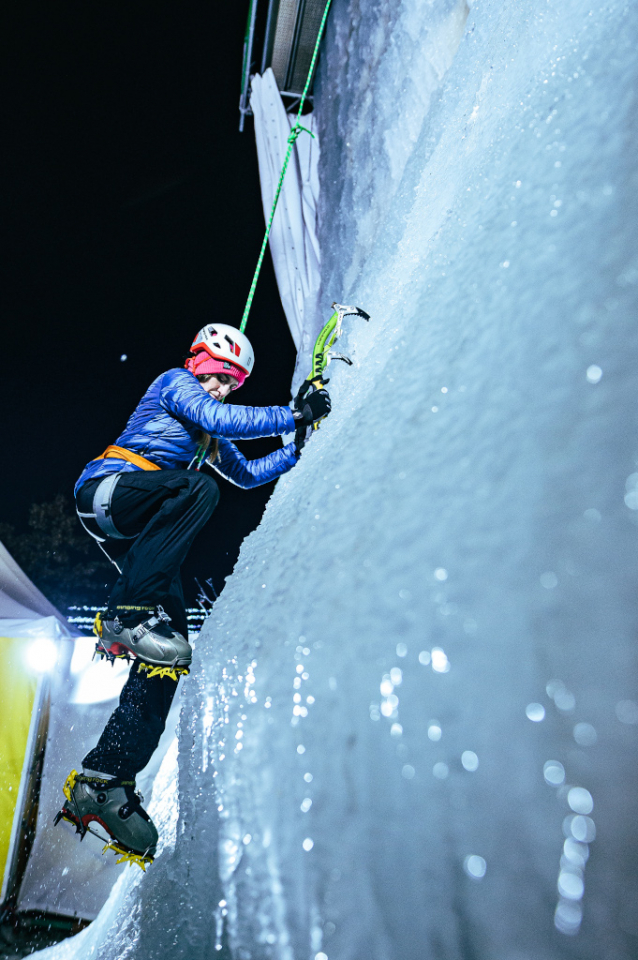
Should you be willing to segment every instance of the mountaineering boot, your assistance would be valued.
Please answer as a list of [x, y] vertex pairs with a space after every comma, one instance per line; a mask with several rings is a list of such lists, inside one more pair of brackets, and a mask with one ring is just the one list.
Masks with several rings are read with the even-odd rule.
[[153, 614], [140, 621], [134, 622], [122, 620], [117, 616], [111, 618], [98, 613], [94, 626], [94, 632], [98, 638], [96, 653], [112, 661], [116, 658], [131, 658], [140, 660], [138, 671], [148, 670], [150, 676], [169, 676], [177, 681], [179, 673], [187, 673], [192, 659], [192, 648], [185, 638], [170, 626], [170, 619], [159, 605]]
[[153, 861], [158, 840], [158, 833], [151, 819], [141, 805], [142, 796], [135, 791], [135, 781], [122, 779], [90, 770], [79, 774], [74, 769], [66, 780], [63, 790], [66, 800], [54, 821], [55, 825], [63, 818], [74, 825], [82, 840], [88, 831], [103, 839], [89, 824], [96, 823], [102, 827], [111, 839], [104, 848], [104, 853], [109, 848], [121, 855], [117, 862], [137, 863], [143, 870]]

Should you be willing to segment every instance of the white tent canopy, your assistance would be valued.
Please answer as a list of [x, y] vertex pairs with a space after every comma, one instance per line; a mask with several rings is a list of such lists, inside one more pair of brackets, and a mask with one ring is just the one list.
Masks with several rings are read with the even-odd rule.
[[[44, 618], [54, 618], [61, 636], [71, 637], [80, 635], [47, 599], [25, 574], [1, 542], [0, 545], [0, 621], [32, 621]], [[10, 633], [6, 636], [15, 637], [16, 633]], [[16, 623], [13, 629], [19, 629]]]

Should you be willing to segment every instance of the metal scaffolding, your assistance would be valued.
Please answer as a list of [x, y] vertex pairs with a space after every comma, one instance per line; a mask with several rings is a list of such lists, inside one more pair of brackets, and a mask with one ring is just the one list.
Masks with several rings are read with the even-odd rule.
[[272, 68], [282, 98], [287, 98], [287, 109], [293, 109], [302, 92], [311, 61], [325, 6], [325, 0], [269, 0], [265, 25], [261, 31], [263, 39], [259, 36], [258, 19], [258, 0], [250, 0], [244, 46], [240, 103], [240, 131], [244, 128], [245, 117], [251, 114], [250, 103], [250, 83], [257, 61], [256, 46], [261, 43], [261, 71], [262, 75], [268, 67]]

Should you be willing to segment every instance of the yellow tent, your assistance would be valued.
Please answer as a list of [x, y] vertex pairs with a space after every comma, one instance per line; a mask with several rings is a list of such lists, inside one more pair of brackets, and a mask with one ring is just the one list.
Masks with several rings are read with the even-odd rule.
[[24, 761], [28, 753], [29, 736], [38, 683], [38, 679], [25, 668], [24, 657], [24, 640], [0, 636], [0, 654], [3, 666], [3, 674], [8, 679], [0, 704], [0, 765], [2, 784], [0, 795], [0, 869], [4, 878], [11, 845], [15, 814], [19, 803]]
[[2, 881], [0, 902], [4, 902], [15, 893], [16, 880], [25, 864], [35, 821], [37, 785], [45, 748], [48, 708], [48, 681], [46, 669], [55, 663], [60, 639], [72, 639], [77, 633], [31, 582], [0, 542], [0, 653], [2, 657], [3, 689], [0, 705], [0, 877]]

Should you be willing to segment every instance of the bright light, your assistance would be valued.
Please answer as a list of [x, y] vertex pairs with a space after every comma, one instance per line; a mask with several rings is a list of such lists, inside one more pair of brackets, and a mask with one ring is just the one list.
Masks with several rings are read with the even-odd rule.
[[56, 666], [58, 652], [56, 644], [50, 639], [46, 637], [40, 637], [29, 644], [26, 653], [26, 660], [29, 667], [34, 671], [40, 673], [50, 672]]
[[129, 664], [124, 660], [117, 659], [111, 667], [97, 660], [87, 665], [81, 674], [77, 675], [77, 680], [70, 698], [71, 702], [77, 704], [93, 704], [116, 699], [120, 694], [129, 672]]
[[83, 638], [75, 639], [73, 653], [70, 668], [71, 673], [74, 675], [81, 673], [91, 664], [95, 651], [95, 640], [91, 638]]

